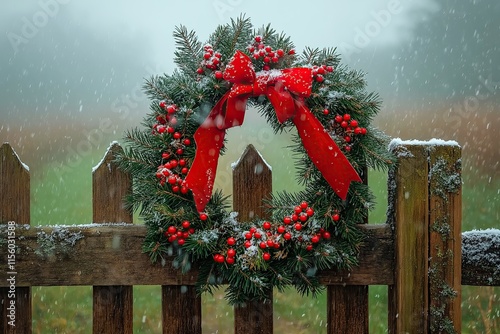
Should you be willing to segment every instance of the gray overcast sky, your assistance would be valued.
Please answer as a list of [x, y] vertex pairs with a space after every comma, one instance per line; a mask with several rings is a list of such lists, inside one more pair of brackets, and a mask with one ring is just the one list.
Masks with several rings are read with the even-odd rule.
[[[116, 120], [115, 128], [119, 133], [129, 126], [140, 122], [149, 105], [140, 89], [144, 78], [153, 74], [172, 73], [174, 46], [172, 32], [176, 25], [182, 24], [195, 31], [201, 40], [205, 40], [216, 27], [243, 13], [257, 26], [270, 23], [277, 31], [283, 31], [291, 37], [299, 51], [305, 47], [337, 47], [346, 63], [367, 73], [369, 89], [380, 93], [384, 101], [383, 112], [402, 113], [401, 120], [421, 110], [453, 113], [450, 117], [439, 115], [437, 125], [449, 130], [448, 119], [469, 122], [469, 114], [463, 114], [463, 105], [471, 101], [499, 114], [496, 108], [500, 90], [500, 3], [496, 0], [429, 0], [287, 1], [204, 0], [182, 1], [126, 1], [28, 0], [22, 1], [3, 1], [0, 17], [0, 105], [0, 140], [11, 140], [29, 133], [28, 140], [33, 141], [46, 131], [70, 138], [76, 127], [93, 128], [104, 116]], [[407, 128], [430, 128], [428, 124], [408, 124]], [[452, 128], [446, 136], [456, 138]], [[390, 121], [386, 128], [397, 126]]]

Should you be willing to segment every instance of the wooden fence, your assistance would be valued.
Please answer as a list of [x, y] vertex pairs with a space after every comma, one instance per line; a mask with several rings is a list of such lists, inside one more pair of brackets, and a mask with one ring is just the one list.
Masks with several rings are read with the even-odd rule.
[[[0, 290], [1, 311], [0, 333], [30, 333], [32, 324], [31, 286], [93, 285], [93, 333], [132, 333], [132, 285], [161, 285], [163, 333], [201, 333], [201, 298], [196, 294], [193, 286], [197, 273], [195, 268], [186, 276], [171, 267], [170, 263], [153, 265], [141, 250], [145, 226], [132, 224], [132, 215], [122, 206], [122, 197], [132, 189], [130, 176], [117, 169], [112, 160], [121, 147], [114, 143], [93, 175], [93, 223], [88, 225], [64, 226], [30, 226], [30, 173], [7, 143], [0, 150], [0, 247], [1, 251]], [[323, 284], [327, 286], [327, 333], [368, 333], [368, 285], [389, 285], [388, 326], [390, 333], [438, 333], [440, 325], [450, 319], [456, 331], [461, 332], [460, 285], [500, 285], [500, 274], [476, 261], [461, 262], [461, 195], [459, 165], [461, 151], [458, 145], [407, 144], [402, 143], [393, 147], [399, 158], [399, 164], [389, 177], [389, 212], [387, 224], [360, 226], [368, 235], [360, 249], [360, 265], [349, 272], [323, 271], [318, 274]], [[259, 206], [261, 198], [272, 191], [271, 172], [257, 152], [250, 146], [234, 170], [234, 208], [244, 218], [250, 214], [250, 210]], [[273, 333], [272, 303], [263, 304], [256, 303], [235, 309], [235, 333]], [[255, 175], [254, 170], [259, 164], [265, 168], [263, 172]], [[10, 322], [15, 316], [15, 328]]]

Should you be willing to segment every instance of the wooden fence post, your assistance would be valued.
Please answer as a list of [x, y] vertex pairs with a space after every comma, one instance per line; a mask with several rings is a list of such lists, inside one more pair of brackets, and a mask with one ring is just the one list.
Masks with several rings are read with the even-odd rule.
[[[253, 145], [249, 145], [244, 152], [233, 170], [233, 210], [239, 213], [238, 217], [243, 221], [258, 217], [266, 219], [266, 213], [262, 205], [262, 200], [269, 197], [272, 192], [272, 173], [270, 168]], [[272, 290], [269, 295], [270, 302], [260, 303], [256, 302], [250, 303], [244, 306], [235, 306], [234, 310], [235, 318], [235, 333], [240, 334], [269, 334], [273, 333], [273, 319]]]
[[[388, 204], [394, 208], [392, 218], [395, 230], [395, 284], [389, 287], [389, 333], [439, 333], [452, 326], [460, 333], [460, 253], [461, 238], [460, 229], [461, 223], [460, 174], [456, 169], [460, 156], [460, 148], [449, 144], [435, 145], [428, 143], [401, 142], [392, 145], [392, 150], [398, 155], [399, 165], [390, 179], [389, 195], [393, 202]], [[453, 290], [458, 294], [458, 298], [452, 298]], [[439, 297], [444, 293], [446, 298]]]
[[[131, 210], [125, 210], [123, 201], [126, 194], [130, 193], [132, 184], [130, 175], [118, 169], [114, 161], [117, 155], [122, 149], [118, 143], [113, 143], [108, 150], [100, 164], [93, 170], [93, 196], [92, 200], [93, 206], [93, 223], [132, 223], [133, 218]], [[114, 333], [133, 334], [133, 286], [93, 286], [93, 333]], [[119, 261], [120, 251], [119, 246], [117, 249], [117, 261]], [[110, 271], [109, 275], [114, 275]]]
[[[367, 285], [350, 285], [346, 286], [340, 285], [327, 285], [327, 334], [346, 333], [368, 333], [369, 329], [369, 304], [368, 295], [369, 291]], [[363, 183], [368, 184], [368, 171], [366, 168], [361, 176]], [[363, 223], [368, 224], [368, 218]]]
[[[30, 175], [27, 166], [22, 163], [16, 153], [8, 143], [4, 143], [0, 149], [0, 223], [5, 224], [9, 222], [14, 222], [19, 225], [26, 224], [30, 225]], [[11, 287], [4, 287], [0, 288], [1, 319], [0, 324], [0, 333], [19, 333], [23, 334], [32, 332], [32, 308], [31, 287], [20, 287], [15, 284], [16, 270], [16, 261], [7, 263], [0, 270], [9, 272], [9, 277], [14, 277], [14, 281], [12, 285], [15, 289], [15, 298], [12, 298], [12, 294]], [[11, 301], [15, 301], [13, 313], [15, 318], [8, 318], [8, 315], [12, 314], [8, 308], [12, 306]], [[8, 324], [10, 320], [15, 320], [15, 327]], [[17, 238], [13, 238], [14, 242], [17, 242]]]

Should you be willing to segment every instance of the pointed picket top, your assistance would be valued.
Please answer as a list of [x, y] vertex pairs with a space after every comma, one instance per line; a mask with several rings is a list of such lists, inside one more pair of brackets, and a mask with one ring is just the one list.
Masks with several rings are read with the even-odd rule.
[[117, 155], [123, 151], [122, 147], [116, 142], [112, 142], [108, 148], [103, 158], [93, 169], [93, 223], [132, 223], [132, 213], [124, 207], [124, 197], [131, 192], [132, 183], [130, 174], [126, 173], [119, 169], [115, 161]]
[[[249, 144], [244, 151], [240, 157], [237, 161], [231, 164], [231, 167], [234, 171], [239, 166], [241, 162], [247, 160], [251, 160], [251, 157], [258, 157], [261, 161], [263, 169], [264, 168], [270, 170], [272, 170], [272, 166], [265, 161], [265, 160], [259, 151], [251, 144]], [[249, 155], [249, 157], [246, 156]]]
[[30, 176], [28, 166], [22, 162], [17, 154], [10, 145], [9, 143], [4, 143], [0, 149], [0, 222], [14, 221], [18, 224], [30, 224]]

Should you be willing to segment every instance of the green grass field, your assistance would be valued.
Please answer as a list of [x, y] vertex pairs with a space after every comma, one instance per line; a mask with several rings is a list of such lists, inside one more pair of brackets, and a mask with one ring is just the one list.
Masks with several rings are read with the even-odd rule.
[[[83, 224], [91, 221], [91, 167], [99, 161], [104, 152], [96, 152], [83, 160], [79, 165], [67, 170], [62, 175], [48, 169], [37, 172], [32, 180], [32, 224], [42, 225], [61, 224]], [[92, 287], [34, 287], [33, 292], [33, 301], [34, 333], [91, 333], [92, 325]], [[324, 295], [316, 299], [298, 296], [291, 288], [286, 294], [275, 294], [274, 303], [275, 328], [277, 333], [326, 333], [326, 299]], [[497, 191], [500, 187], [500, 180], [488, 184], [464, 173], [463, 202], [463, 230], [493, 227], [498, 217], [500, 199]], [[500, 288], [474, 287], [464, 287], [462, 299], [463, 303], [463, 333], [492, 333], [500, 331]], [[161, 333], [161, 295], [159, 286], [135, 286], [134, 291], [134, 333]], [[232, 309], [225, 303], [222, 291], [214, 296], [207, 295], [202, 298], [204, 316], [203, 321], [204, 333], [231, 333], [233, 325]], [[269, 143], [264, 135], [256, 133], [253, 138], [261, 141], [261, 146], [265, 146], [267, 151], [274, 154], [263, 155], [275, 169], [274, 190], [281, 190], [290, 183], [289, 179], [293, 176], [293, 171], [285, 169], [283, 174], [283, 162], [292, 159], [282, 148], [284, 140], [273, 140]], [[385, 333], [387, 326], [387, 286], [371, 286], [370, 291], [370, 333]], [[380, 223], [385, 221], [386, 200], [386, 176], [379, 172], [372, 172], [370, 176], [370, 184], [378, 199], [378, 203], [370, 217], [371, 222]], [[237, 159], [239, 149], [247, 144], [241, 137], [236, 147], [229, 147], [227, 156], [220, 162], [224, 166]], [[223, 181], [220, 185], [228, 193], [230, 188], [227, 179], [228, 169], [221, 172]]]

